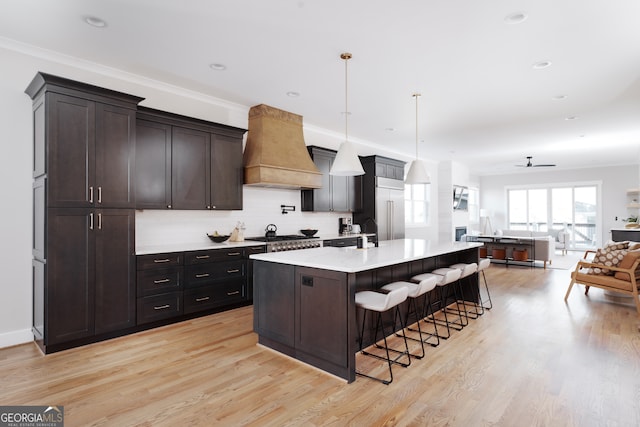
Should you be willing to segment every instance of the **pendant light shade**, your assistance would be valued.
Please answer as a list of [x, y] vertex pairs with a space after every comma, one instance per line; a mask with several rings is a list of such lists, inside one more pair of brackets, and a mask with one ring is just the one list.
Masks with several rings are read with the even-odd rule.
[[353, 56], [349, 53], [342, 53], [340, 57], [345, 61], [345, 137], [345, 141], [341, 144], [331, 167], [329, 174], [337, 176], [351, 176], [362, 175], [365, 173], [354, 147], [348, 140], [348, 115], [349, 117], [348, 102], [347, 66], [348, 60]]
[[431, 181], [430, 175], [426, 172], [426, 168], [424, 162], [418, 158], [418, 97], [421, 95], [416, 93], [417, 94], [412, 94], [416, 101], [416, 139], [415, 143], [416, 151], [416, 159], [412, 163], [407, 174], [405, 181], [406, 184], [429, 184]]

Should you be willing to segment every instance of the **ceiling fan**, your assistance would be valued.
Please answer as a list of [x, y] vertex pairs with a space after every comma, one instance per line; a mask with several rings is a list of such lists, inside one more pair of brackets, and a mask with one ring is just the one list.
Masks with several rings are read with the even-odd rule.
[[527, 164], [525, 165], [520, 164], [515, 166], [522, 167], [554, 167], [557, 165], [553, 164], [533, 164], [531, 160], [532, 160], [532, 156], [527, 156]]

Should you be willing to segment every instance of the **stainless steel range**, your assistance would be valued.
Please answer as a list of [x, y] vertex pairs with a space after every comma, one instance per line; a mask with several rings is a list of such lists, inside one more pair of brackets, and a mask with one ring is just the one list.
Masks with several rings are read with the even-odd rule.
[[277, 252], [322, 247], [322, 241], [317, 237], [309, 237], [302, 235], [282, 235], [280, 236], [273, 236], [267, 237], [265, 236], [245, 238], [245, 240], [254, 241], [266, 242], [266, 252]]

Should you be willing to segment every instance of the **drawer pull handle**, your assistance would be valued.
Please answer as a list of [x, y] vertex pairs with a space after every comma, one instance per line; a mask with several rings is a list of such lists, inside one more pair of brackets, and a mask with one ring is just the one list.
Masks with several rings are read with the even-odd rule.
[[242, 254], [239, 252], [232, 252], [234, 253], [229, 253], [226, 255], [231, 256], [237, 256]]
[[196, 302], [201, 302], [209, 300], [210, 298], [209, 296], [205, 296], [207, 297], [196, 298]]
[[203, 273], [201, 274], [196, 274], [195, 277], [198, 278], [202, 278], [209, 277], [209, 273]]
[[168, 259], [154, 259], [153, 262], [156, 263], [164, 263], [169, 262], [172, 260]]
[[196, 259], [208, 259], [211, 257], [208, 255], [200, 255], [196, 256]]
[[241, 270], [237, 269], [233, 269], [231, 270], [227, 270], [227, 273], [231, 274], [236, 273], [237, 273]]
[[154, 310], [163, 310], [171, 307], [170, 306], [169, 304], [164, 304], [166, 305], [158, 306], [154, 306]]
[[240, 291], [234, 291], [232, 292], [227, 292], [228, 297], [229, 296], [236, 295], [240, 293]]
[[166, 278], [165, 279], [155, 280], [154, 279], [154, 284], [159, 284], [166, 283], [170, 282], [170, 279]]

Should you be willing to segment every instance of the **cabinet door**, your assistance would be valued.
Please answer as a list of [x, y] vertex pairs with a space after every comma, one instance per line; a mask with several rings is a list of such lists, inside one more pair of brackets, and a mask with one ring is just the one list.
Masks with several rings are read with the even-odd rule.
[[119, 208], [134, 208], [135, 194], [134, 188], [135, 184], [134, 170], [135, 160], [135, 110], [97, 103], [96, 108], [96, 137], [95, 160], [95, 178], [94, 201], [96, 206]]
[[321, 188], [312, 190], [303, 190], [303, 199], [303, 210], [323, 212], [328, 212], [332, 210], [331, 189], [331, 177], [329, 173], [334, 156], [329, 155], [322, 152], [312, 151], [313, 160], [316, 166], [322, 174]]
[[295, 345], [296, 349], [340, 366], [347, 366], [347, 333], [348, 329], [347, 312], [347, 297], [346, 274], [337, 272], [299, 267], [297, 267], [295, 276], [296, 302], [296, 328]]
[[332, 206], [331, 210], [338, 212], [346, 212], [350, 211], [349, 197], [349, 188], [350, 182], [347, 176], [331, 176], [331, 196]]
[[172, 127], [172, 205], [174, 209], [207, 209], [210, 204], [210, 133], [184, 128]]
[[171, 197], [171, 126], [154, 122], [142, 120], [136, 120], [136, 154], [135, 158], [136, 182], [136, 208], [171, 208], [172, 204]]
[[130, 209], [105, 209], [96, 211], [94, 221], [95, 243], [95, 334], [122, 329], [135, 325], [135, 305], [136, 301], [135, 278], [135, 222], [134, 211]]
[[46, 257], [45, 312], [45, 344], [49, 345], [91, 336], [94, 330], [94, 302], [95, 298], [93, 282], [94, 274], [94, 233], [90, 226], [95, 226], [95, 215], [91, 218], [92, 210], [68, 208], [66, 209], [48, 209], [48, 233]]
[[46, 98], [48, 115], [46, 137], [48, 141], [48, 207], [91, 207], [94, 196], [95, 186], [93, 172], [93, 165], [95, 158], [95, 103], [84, 99], [52, 93]]
[[212, 134], [211, 139], [211, 209], [226, 210], [242, 210], [243, 206], [243, 164], [242, 141], [241, 139], [220, 135]]

